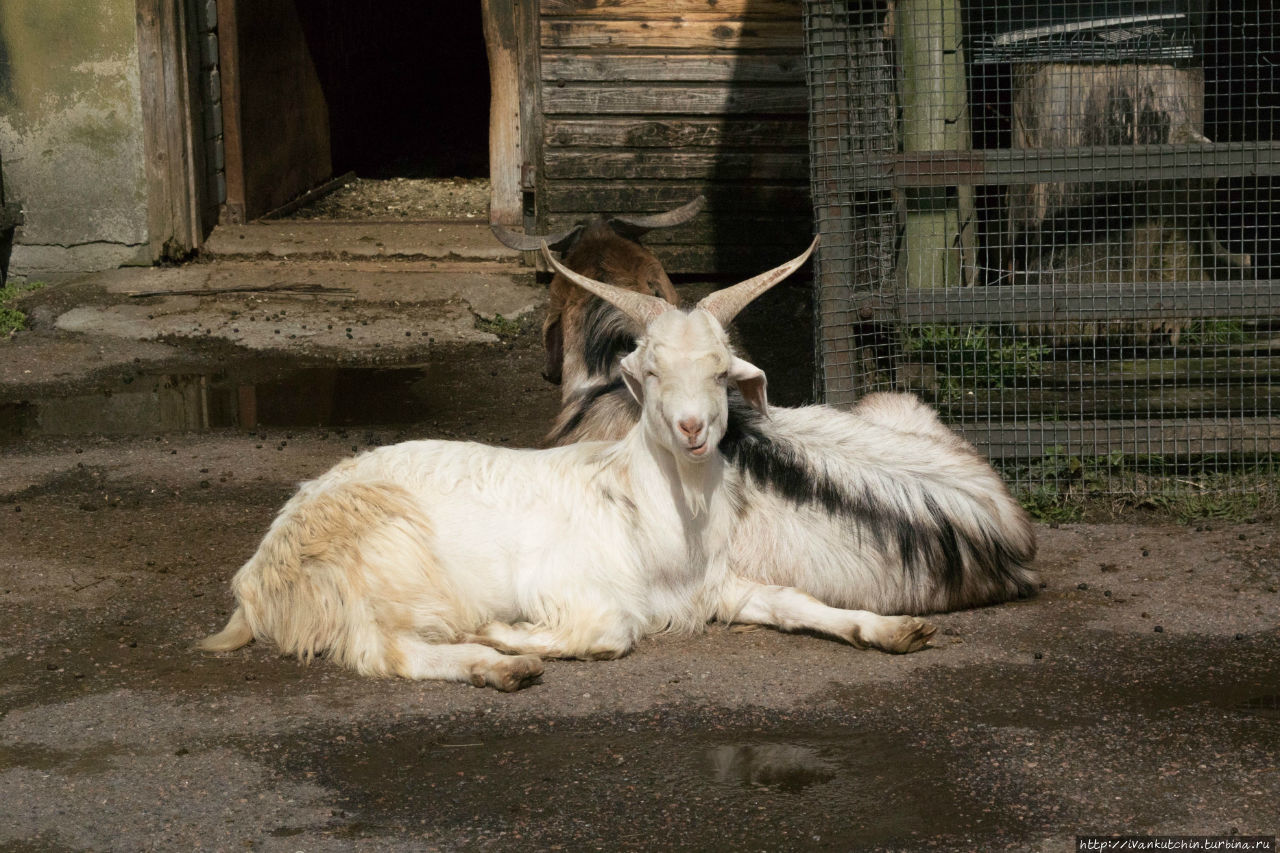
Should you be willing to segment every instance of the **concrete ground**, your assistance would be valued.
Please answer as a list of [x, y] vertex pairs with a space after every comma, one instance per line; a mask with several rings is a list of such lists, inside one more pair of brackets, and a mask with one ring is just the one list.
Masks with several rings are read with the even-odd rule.
[[[1041, 526], [1038, 567], [1046, 586], [1034, 600], [934, 617], [941, 629], [927, 651], [897, 658], [806, 636], [712, 627], [702, 636], [652, 638], [619, 662], [549, 662], [542, 683], [511, 695], [461, 685], [361, 679], [322, 660], [306, 667], [261, 644], [216, 657], [189, 648], [229, 615], [228, 581], [295, 485], [355, 450], [408, 437], [453, 437], [532, 446], [556, 410], [555, 390], [543, 382], [535, 319], [543, 294], [508, 254], [451, 235], [424, 252], [424, 236], [368, 232], [297, 239], [284, 226], [218, 235], [233, 246], [196, 265], [89, 276], [50, 287], [26, 301], [37, 325], [0, 346], [0, 850], [787, 850], [802, 849], [1073, 850], [1076, 834], [1276, 834], [1280, 813], [1280, 529], [1272, 517], [1181, 525], [1159, 522]], [[325, 426], [287, 425], [289, 388], [324, 399]], [[409, 365], [399, 381], [379, 386], [380, 369]]]

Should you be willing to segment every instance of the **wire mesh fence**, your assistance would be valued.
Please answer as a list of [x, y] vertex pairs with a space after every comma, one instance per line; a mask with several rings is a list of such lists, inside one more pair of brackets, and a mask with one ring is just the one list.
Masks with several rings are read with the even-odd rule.
[[820, 245], [816, 266], [819, 391], [829, 404], [846, 405], [875, 390], [913, 390], [997, 463], [1024, 495], [1071, 492], [1109, 494], [1275, 490], [1280, 454], [1280, 197], [1272, 191], [1280, 177], [1280, 32], [1267, 3], [1118, 0], [1088, 2], [975, 0], [806, 0], [804, 17], [810, 108], [811, 180]]

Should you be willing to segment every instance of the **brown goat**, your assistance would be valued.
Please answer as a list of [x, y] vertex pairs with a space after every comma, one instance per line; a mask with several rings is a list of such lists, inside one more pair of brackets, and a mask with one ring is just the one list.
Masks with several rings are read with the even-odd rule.
[[[576, 225], [567, 232], [549, 236], [515, 234], [498, 225], [491, 226], [496, 237], [508, 247], [522, 251], [537, 251], [543, 240], [552, 248], [562, 251], [564, 262], [571, 269], [590, 278], [629, 290], [649, 294], [678, 306], [679, 297], [658, 259], [637, 240], [649, 231], [684, 224], [701, 211], [706, 199], [700, 197], [671, 211], [650, 216], [597, 216]], [[547, 314], [543, 326], [543, 338], [546, 360], [543, 376], [549, 381], [560, 385], [566, 374], [575, 379], [586, 377], [584, 330], [588, 323], [587, 313], [600, 301], [558, 272], [551, 281]], [[566, 385], [563, 393], [570, 394], [575, 388]]]

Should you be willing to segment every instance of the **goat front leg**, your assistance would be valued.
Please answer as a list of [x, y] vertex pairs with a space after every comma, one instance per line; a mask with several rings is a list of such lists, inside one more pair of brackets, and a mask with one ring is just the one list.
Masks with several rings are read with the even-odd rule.
[[622, 657], [631, 650], [632, 640], [627, 633], [616, 630], [591, 630], [586, 626], [580, 626], [575, 630], [554, 630], [525, 622], [513, 624], [501, 622], [492, 622], [480, 627], [474, 634], [467, 636], [468, 641], [489, 646], [505, 653], [523, 655], [536, 655], [543, 658], [566, 658], [586, 660], [610, 660]]
[[866, 611], [832, 608], [796, 588], [762, 585], [731, 575], [722, 588], [716, 617], [727, 622], [768, 625], [786, 631], [808, 630], [838, 638], [861, 648], [870, 647], [893, 653], [907, 653], [923, 649], [936, 631], [936, 627], [921, 619], [909, 616], [884, 616]]

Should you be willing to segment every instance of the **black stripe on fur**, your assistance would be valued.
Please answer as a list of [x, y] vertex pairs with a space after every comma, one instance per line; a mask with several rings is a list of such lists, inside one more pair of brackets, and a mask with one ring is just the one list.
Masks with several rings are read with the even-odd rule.
[[625, 391], [624, 381], [619, 374], [609, 381], [590, 386], [574, 394], [569, 403], [573, 408], [569, 417], [548, 436], [547, 443], [551, 445], [557, 445], [577, 429], [585, 417], [600, 398], [618, 392], [624, 392], [630, 400], [630, 393]]
[[584, 361], [590, 378], [604, 378], [612, 373], [615, 360], [633, 350], [636, 344], [636, 336], [628, 318], [612, 305], [593, 296], [584, 309], [583, 330]]
[[1016, 577], [1017, 562], [996, 531], [987, 530], [971, 535], [953, 523], [941, 506], [930, 495], [924, 495], [925, 518], [914, 517], [888, 500], [866, 489], [852, 491], [806, 463], [801, 451], [761, 429], [762, 417], [733, 393], [726, 433], [720, 444], [722, 455], [759, 486], [798, 506], [813, 503], [827, 512], [849, 517], [872, 536], [881, 548], [896, 548], [906, 571], [914, 575], [925, 573], [953, 599], [960, 596], [965, 578], [965, 559], [967, 555], [974, 570], [988, 574], [992, 580], [1017, 588], [1023, 595], [1030, 592]]

